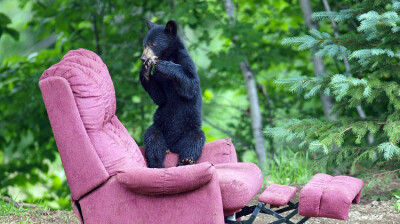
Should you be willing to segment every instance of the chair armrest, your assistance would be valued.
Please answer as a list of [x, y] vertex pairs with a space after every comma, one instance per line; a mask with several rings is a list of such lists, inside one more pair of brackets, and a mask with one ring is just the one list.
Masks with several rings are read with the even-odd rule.
[[212, 164], [208, 163], [203, 163], [201, 164], [191, 165], [158, 169], [139, 167], [132, 168], [124, 172], [118, 173], [116, 176], [118, 182], [131, 191], [141, 194], [150, 195], [163, 195], [176, 194], [194, 190], [203, 186], [209, 182], [216, 171]]

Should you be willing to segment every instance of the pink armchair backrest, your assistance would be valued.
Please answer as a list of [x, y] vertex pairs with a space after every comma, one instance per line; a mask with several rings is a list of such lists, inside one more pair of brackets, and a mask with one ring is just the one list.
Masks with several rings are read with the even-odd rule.
[[116, 107], [115, 90], [107, 68], [99, 56], [92, 52], [84, 49], [79, 49], [67, 53], [62, 60], [45, 71], [40, 79], [39, 85], [41, 89], [43, 97], [63, 164], [66, 172], [67, 178], [71, 191], [72, 198], [76, 200], [118, 172], [136, 166], [145, 167], [145, 161], [137, 145], [115, 114]]

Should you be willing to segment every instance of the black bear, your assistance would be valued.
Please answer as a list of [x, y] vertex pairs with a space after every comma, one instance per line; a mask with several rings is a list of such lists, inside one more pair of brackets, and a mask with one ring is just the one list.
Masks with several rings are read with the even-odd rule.
[[149, 29], [144, 41], [144, 45], [145, 49], [141, 57], [143, 64], [140, 73], [140, 81], [143, 87], [158, 107], [153, 118], [154, 122], [146, 131], [144, 136], [145, 152], [145, 157], [150, 168], [163, 168], [165, 156], [169, 151], [179, 154], [178, 165], [186, 165], [196, 163], [201, 154], [202, 148], [205, 142], [205, 137], [204, 133], [201, 129], [201, 111], [202, 99], [199, 78], [194, 63], [188, 53], [183, 43], [177, 35], [177, 23], [171, 19], [165, 26], [146, 21], [146, 24]]

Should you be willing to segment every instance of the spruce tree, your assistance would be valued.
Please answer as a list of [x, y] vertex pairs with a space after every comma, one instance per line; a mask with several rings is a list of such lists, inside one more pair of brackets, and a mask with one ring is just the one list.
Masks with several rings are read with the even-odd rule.
[[[367, 0], [363, 1], [349, 1], [352, 7], [335, 12], [317, 12], [312, 15], [314, 20], [333, 20], [342, 28], [339, 36], [335, 36], [330, 33], [317, 30], [310, 30], [309, 35], [287, 38], [282, 41], [283, 45], [298, 46], [299, 51], [310, 49], [311, 53], [335, 64], [338, 72], [330, 74], [321, 74], [317, 77], [305, 76], [276, 81], [277, 84], [287, 86], [290, 91], [304, 94], [305, 99], [309, 99], [322, 92], [335, 98], [335, 104], [332, 113], [338, 113], [340, 118], [336, 121], [329, 121], [323, 118], [319, 119], [315, 118], [287, 121], [283, 126], [266, 129], [266, 134], [271, 136], [277, 140], [288, 141], [300, 140], [300, 147], [304, 147], [319, 156], [318, 164], [328, 172], [339, 167], [344, 173], [349, 167], [359, 171], [392, 170], [399, 170], [400, 166], [400, 20], [400, 1], [379, 0], [381, 1]], [[361, 118], [357, 112], [357, 107], [362, 107], [367, 117]], [[343, 61], [349, 59], [351, 70], [344, 69]]]

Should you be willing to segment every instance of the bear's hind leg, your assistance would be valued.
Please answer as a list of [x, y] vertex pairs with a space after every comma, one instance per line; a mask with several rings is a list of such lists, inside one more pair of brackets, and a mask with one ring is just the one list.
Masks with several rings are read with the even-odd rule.
[[166, 151], [168, 148], [163, 135], [161, 131], [153, 124], [146, 131], [144, 137], [145, 151], [145, 155], [147, 162], [149, 168], [164, 168], [164, 160], [166, 155]]
[[202, 149], [205, 143], [205, 136], [203, 131], [201, 130], [197, 130], [199, 131], [193, 131], [187, 134], [186, 135], [186, 136], [179, 140], [177, 144], [175, 144], [173, 152], [175, 152], [179, 154], [178, 166], [195, 164], [201, 155]]

